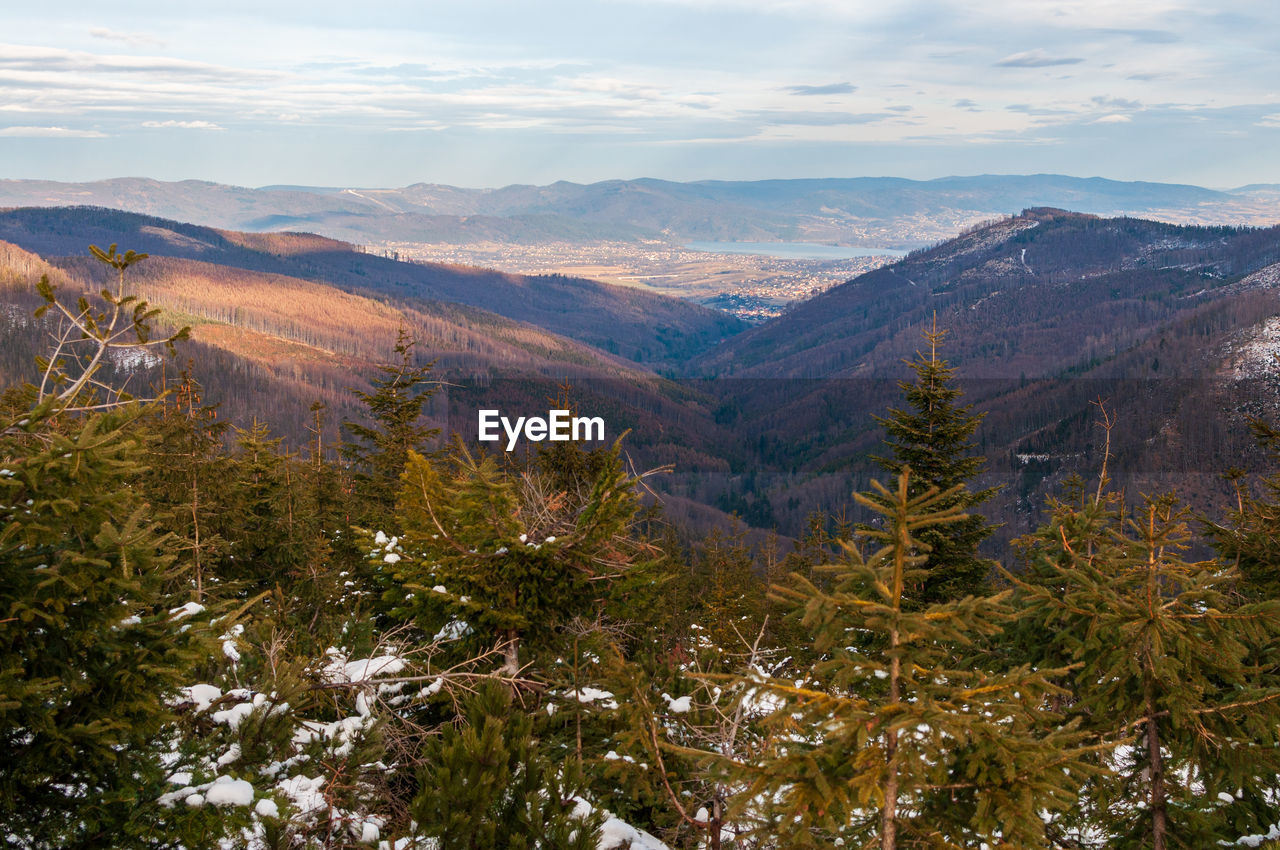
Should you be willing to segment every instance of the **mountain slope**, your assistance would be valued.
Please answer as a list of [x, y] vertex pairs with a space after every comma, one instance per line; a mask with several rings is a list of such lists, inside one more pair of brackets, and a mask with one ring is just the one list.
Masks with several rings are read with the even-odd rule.
[[1046, 209], [1035, 209], [981, 228], [843, 284], [709, 352], [692, 365], [722, 401], [718, 419], [755, 450], [751, 478], [725, 482], [728, 498], [766, 499], [783, 528], [795, 528], [813, 509], [837, 510], [878, 471], [869, 458], [880, 451], [881, 432], [873, 417], [902, 402], [897, 382], [909, 375], [902, 359], [913, 357], [933, 320], [950, 333], [941, 355], [957, 367], [966, 396], [987, 417], [976, 438], [992, 469], [982, 483], [1004, 487], [989, 511], [1009, 535], [1028, 529], [1043, 500], [1070, 474], [1095, 477], [1103, 464], [1099, 401], [1119, 420], [1111, 438], [1110, 474], [1135, 497], [1176, 485], [1201, 505], [1223, 495], [1222, 469], [1265, 464], [1249, 433], [1248, 416], [1280, 414], [1280, 385], [1269, 352], [1280, 351], [1280, 228], [1183, 227], [1134, 219], [1110, 219]]
[[[191, 342], [181, 343], [177, 362], [157, 356], [141, 356], [108, 365], [104, 378], [141, 396], [188, 368], [205, 387], [205, 401], [219, 404], [222, 417], [243, 427], [255, 419], [267, 422], [294, 447], [314, 439], [313, 402], [324, 403], [323, 442], [331, 447], [338, 438], [337, 424], [365, 416], [351, 389], [367, 389], [379, 366], [395, 361], [394, 345], [401, 327], [413, 337], [415, 363], [434, 363], [431, 375], [438, 382], [426, 415], [444, 434], [475, 439], [478, 409], [495, 408], [513, 416], [541, 415], [568, 391], [570, 403], [585, 414], [605, 418], [607, 443], [631, 429], [625, 448], [641, 469], [678, 460], [685, 470], [726, 471], [733, 440], [711, 417], [714, 400], [612, 355], [533, 326], [469, 306], [349, 292], [311, 280], [156, 254], [130, 269], [127, 288], [161, 309], [162, 327], [191, 326]], [[31, 318], [39, 302], [33, 283], [43, 273], [68, 297], [97, 290], [107, 283], [103, 267], [89, 257], [53, 257], [47, 260], [8, 243], [0, 246], [0, 388], [34, 379], [34, 357], [47, 351], [53, 314]]]
[[1095, 357], [1112, 355], [1174, 315], [1225, 294], [1232, 282], [1280, 260], [1280, 228], [1261, 230], [1178, 226], [1134, 219], [1107, 219], [1049, 209], [1033, 209], [1013, 218], [991, 224], [867, 274], [802, 303], [781, 318], [748, 331], [699, 359], [695, 370], [711, 376], [825, 378], [879, 374], [915, 349], [918, 328], [935, 313], [963, 347], [951, 357], [975, 378], [1047, 375]]
[[0, 238], [43, 256], [81, 256], [89, 244], [116, 244], [142, 252], [300, 278], [368, 294], [464, 304], [547, 329], [636, 361], [665, 363], [683, 360], [715, 345], [745, 327], [737, 318], [687, 302], [643, 291], [557, 275], [533, 277], [467, 267], [402, 262], [364, 252], [347, 243], [308, 234], [255, 234], [234, 232], [98, 208], [25, 208], [0, 212]]
[[[129, 234], [158, 255], [140, 266], [136, 284], [184, 323], [192, 322], [218, 391], [236, 417], [293, 409], [289, 427], [303, 435], [307, 403], [318, 397], [338, 407], [385, 356], [400, 320], [423, 337], [423, 359], [436, 359], [442, 375], [457, 376], [432, 412], [444, 428], [474, 434], [476, 409], [492, 406], [525, 414], [544, 409], [567, 380], [581, 409], [606, 417], [611, 435], [632, 427], [627, 443], [639, 464], [675, 463], [678, 471], [660, 485], [683, 501], [743, 512], [759, 525], [798, 534], [812, 510], [840, 513], [877, 472], [870, 460], [882, 435], [873, 417], [901, 401], [897, 382], [933, 318], [951, 334], [941, 355], [957, 366], [967, 398], [987, 415], [977, 439], [992, 468], [982, 483], [1004, 487], [987, 511], [1009, 537], [1031, 526], [1043, 501], [1072, 473], [1094, 478], [1103, 464], [1098, 401], [1116, 418], [1107, 470], [1135, 498], [1176, 485], [1197, 504], [1222, 503], [1224, 468], [1262, 464], [1248, 431], [1248, 416], [1280, 414], [1280, 383], [1271, 359], [1280, 346], [1280, 228], [1191, 227], [1038, 208], [982, 227], [837, 287], [767, 324], [742, 333], [688, 362], [691, 379], [676, 383], [590, 346], [476, 307], [425, 299], [408, 285], [414, 268], [382, 259], [373, 266], [342, 244], [307, 235], [238, 234], [141, 219]], [[74, 212], [45, 219], [0, 216], [0, 230], [46, 220], [48, 230], [29, 229], [27, 242], [60, 246], [89, 234]], [[0, 348], [4, 364], [26, 360], [44, 343], [16, 302], [6, 308], [11, 332]], [[88, 262], [54, 255], [48, 271], [84, 287]], [[45, 270], [44, 261], [1, 246], [10, 256], [14, 280]], [[370, 270], [389, 269], [376, 287], [360, 285]]]

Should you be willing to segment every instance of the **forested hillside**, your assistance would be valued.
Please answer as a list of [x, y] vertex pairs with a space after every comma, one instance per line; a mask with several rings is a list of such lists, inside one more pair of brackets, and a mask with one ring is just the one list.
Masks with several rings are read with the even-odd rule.
[[46, 257], [82, 257], [86, 244], [126, 244], [141, 252], [295, 277], [364, 294], [401, 299], [417, 299], [467, 305], [572, 338], [633, 361], [656, 363], [682, 362], [745, 327], [732, 316], [676, 299], [588, 280], [556, 276], [528, 277], [475, 268], [404, 262], [361, 252], [356, 246], [307, 234], [261, 234], [232, 232], [100, 208], [27, 208], [0, 212], [0, 239]]
[[[305, 445], [286, 451], [264, 421], [233, 428], [193, 375], [169, 372], [165, 386], [123, 385], [133, 363], [172, 363], [190, 333], [134, 294], [150, 258], [114, 247], [90, 249], [104, 273], [99, 295], [83, 295], [68, 273], [8, 246], [4, 282], [37, 308], [7, 302], [9, 328], [47, 330], [30, 383], [8, 385], [0, 399], [0, 749], [0, 833], [13, 848], [294, 848], [659, 850], [825, 848], [1145, 848], [1263, 846], [1280, 841], [1280, 596], [1277, 559], [1280, 432], [1258, 419], [1253, 431], [1271, 458], [1264, 476], [1234, 475], [1237, 493], [1215, 505], [1219, 523], [1197, 522], [1175, 493], [1121, 494], [1112, 480], [1118, 425], [1112, 405], [1094, 409], [1104, 440], [1089, 477], [1057, 488], [1029, 534], [990, 553], [978, 547], [994, 537], [978, 435], [985, 424], [943, 356], [949, 335], [931, 322], [877, 431], [876, 482], [845, 498], [873, 521], [854, 527], [842, 515], [817, 515], [802, 538], [753, 551], [733, 536], [678, 537], [659, 509], [642, 509], [642, 492], [662, 474], [625, 463], [626, 439], [592, 448], [564, 442], [523, 455], [478, 452], [464, 440], [438, 450], [425, 412], [437, 387], [406, 332], [353, 400], [365, 412], [334, 446], [317, 430]], [[244, 279], [185, 262], [163, 268], [190, 281], [173, 292], [198, 313], [221, 286], [287, 285], [278, 279]], [[256, 322], [280, 323], [274, 303], [248, 300]]]
[[[161, 311], [156, 321], [162, 328], [190, 327], [188, 338], [178, 342], [178, 359], [113, 355], [103, 367], [116, 383], [138, 393], [186, 368], [227, 420], [246, 427], [261, 419], [294, 450], [309, 441], [318, 427], [325, 445], [335, 444], [342, 420], [365, 418], [351, 390], [366, 390], [379, 365], [393, 360], [401, 331], [413, 335], [412, 364], [432, 367], [432, 380], [438, 389], [425, 413], [445, 442], [452, 432], [475, 438], [479, 407], [542, 413], [568, 392], [574, 406], [607, 419], [608, 443], [629, 428], [628, 455], [641, 465], [679, 464], [685, 470], [724, 471], [736, 450], [727, 432], [712, 420], [715, 399], [614, 356], [527, 324], [464, 305], [354, 292], [296, 277], [167, 256], [152, 256], [132, 270], [126, 288]], [[6, 333], [0, 348], [0, 375], [7, 385], [35, 378], [35, 359], [54, 327], [50, 315], [35, 321], [31, 316], [39, 302], [33, 280], [44, 273], [69, 296], [97, 290], [109, 280], [92, 257], [52, 257], [57, 267], [13, 245], [0, 242], [0, 266]], [[701, 524], [724, 520], [713, 507], [705, 509]], [[326, 408], [318, 418], [311, 408], [317, 402]]]
[[[872, 415], [891, 406], [923, 330], [936, 320], [947, 333], [940, 355], [955, 366], [968, 396], [988, 414], [974, 438], [990, 461], [982, 485], [1001, 488], [987, 509], [1004, 540], [1035, 527], [1044, 498], [1072, 474], [1091, 475], [1101, 447], [1095, 402], [1102, 400], [1115, 412], [1112, 475], [1130, 495], [1175, 486], [1204, 511], [1231, 492], [1219, 471], [1265, 463], [1248, 430], [1248, 417], [1273, 411], [1278, 391], [1271, 371], [1280, 249], [1276, 229], [1184, 227], [1134, 219], [1110, 219], [1040, 208], [983, 226], [838, 287], [765, 325], [734, 335], [697, 356], [677, 357], [691, 339], [648, 315], [645, 302], [624, 299], [602, 314], [584, 291], [611, 299], [615, 289], [581, 290], [571, 298], [572, 281], [523, 277], [496, 290], [556, 307], [556, 324], [598, 328], [591, 333], [630, 340], [630, 352], [665, 352], [661, 377], [623, 358], [483, 309], [424, 297], [424, 289], [399, 284], [438, 269], [363, 255], [340, 243], [301, 234], [234, 234], [107, 212], [100, 228], [94, 211], [19, 211], [0, 217], [0, 228], [46, 248], [57, 272], [87, 287], [93, 265], [72, 242], [87, 235], [134, 234], [154, 254], [129, 283], [165, 310], [165, 322], [192, 324], [191, 354], [197, 375], [234, 422], [265, 418], [294, 446], [306, 441], [315, 399], [333, 406], [325, 437], [333, 442], [340, 418], [359, 415], [346, 388], [363, 384], [391, 354], [400, 323], [417, 333], [416, 363], [436, 363], [435, 377], [446, 384], [428, 412], [436, 427], [472, 436], [481, 406], [535, 414], [568, 387], [578, 407], [607, 419], [611, 437], [631, 429], [628, 448], [638, 465], [676, 465], [656, 487], [700, 528], [729, 512], [754, 527], [799, 537], [814, 513], [839, 513], [850, 489], [868, 487], [880, 438]], [[7, 344], [7, 376], [26, 376], [42, 338], [38, 328], [26, 324]], [[446, 269], [458, 287], [489, 279], [489, 272]], [[696, 325], [697, 351], [711, 345], [716, 323]]]
[[850, 476], [865, 487], [880, 436], [867, 415], [892, 403], [906, 360], [919, 349], [920, 331], [934, 321], [948, 332], [942, 355], [957, 368], [967, 393], [988, 415], [976, 438], [992, 465], [988, 483], [1005, 486], [991, 512], [1018, 531], [1028, 530], [1052, 483], [1096, 469], [1101, 446], [1094, 402], [1103, 398], [1119, 418], [1113, 438], [1113, 475], [1133, 493], [1177, 485], [1202, 507], [1225, 493], [1219, 470], [1262, 462], [1248, 430], [1247, 416], [1275, 412], [1278, 397], [1270, 363], [1280, 277], [1280, 229], [1183, 227], [1133, 219], [1107, 219], [1047, 209], [1034, 209], [972, 231], [830, 290], [774, 321], [748, 331], [698, 359], [692, 368], [710, 377], [724, 403], [719, 419], [760, 449], [752, 477], [735, 485], [768, 494], [772, 515], [794, 525], [817, 504], [828, 510], [838, 504]]

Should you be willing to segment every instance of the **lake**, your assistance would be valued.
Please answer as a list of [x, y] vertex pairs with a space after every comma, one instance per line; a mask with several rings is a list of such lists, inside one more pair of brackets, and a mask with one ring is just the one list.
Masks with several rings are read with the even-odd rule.
[[688, 242], [684, 247], [690, 250], [713, 253], [761, 255], [787, 259], [803, 259], [830, 260], [874, 256], [904, 257], [907, 251], [883, 248], [845, 247], [799, 242], [770, 243], [754, 242], [716, 242]]

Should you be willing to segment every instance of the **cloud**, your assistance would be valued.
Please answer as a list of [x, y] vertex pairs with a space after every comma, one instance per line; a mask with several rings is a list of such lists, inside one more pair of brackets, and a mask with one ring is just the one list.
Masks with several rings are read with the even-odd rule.
[[1105, 96], [1095, 96], [1090, 100], [1094, 103], [1112, 110], [1134, 110], [1141, 109], [1143, 105], [1139, 101], [1121, 98]]
[[221, 126], [212, 122], [200, 120], [190, 121], [169, 120], [161, 121], [144, 121], [141, 126], [149, 128], [170, 128], [191, 129], [214, 130], [223, 130]]
[[120, 42], [136, 47], [165, 47], [164, 42], [150, 35], [143, 33], [132, 33], [115, 31], [102, 27], [94, 27], [89, 30], [89, 35], [95, 38]]
[[864, 113], [795, 111], [783, 110], [758, 110], [748, 114], [753, 118], [772, 125], [821, 126], [837, 126], [874, 123], [889, 118], [900, 117], [893, 113], [887, 112]]
[[1077, 110], [1059, 107], [1043, 106], [1026, 103], [1016, 103], [1005, 106], [1005, 110], [1013, 112], [1035, 116], [1054, 116], [1073, 115], [1077, 114]]
[[1130, 116], [1121, 114], [1110, 114], [1101, 117], [1090, 123], [1103, 124], [1128, 123], [1132, 120]]
[[1107, 28], [1097, 30], [1100, 34], [1124, 36], [1130, 38], [1136, 42], [1148, 44], [1168, 44], [1180, 42], [1182, 38], [1177, 34], [1168, 30], [1150, 29], [1133, 29]]
[[278, 82], [286, 76], [280, 71], [261, 71], [168, 57], [130, 56], [115, 54], [94, 54], [57, 48], [10, 44], [0, 44], [0, 70], [17, 73], [24, 72], [47, 74], [89, 73], [94, 74], [128, 74], [146, 77], [179, 76], [193, 80], [222, 82], [237, 79], [255, 83]]
[[609, 78], [581, 78], [571, 82], [570, 87], [574, 90], [605, 95], [627, 100], [657, 101], [663, 99], [663, 94], [658, 89], [621, 80]]
[[0, 129], [0, 136], [7, 137], [36, 138], [105, 138], [106, 134], [95, 130], [75, 129], [53, 126], [12, 126]]
[[1280, 113], [1272, 113], [1274, 114], [1264, 115], [1256, 122], [1256, 126], [1272, 128], [1280, 128]]
[[1049, 55], [1043, 49], [1037, 49], [1012, 54], [995, 63], [995, 67], [1037, 68], [1055, 66], [1078, 64], [1084, 61], [1081, 57], [1057, 57]]
[[977, 102], [968, 98], [963, 98], [956, 100], [952, 105], [957, 108], [973, 109], [977, 107]]
[[786, 86], [784, 90], [794, 95], [807, 96], [846, 94], [855, 92], [858, 88], [847, 81], [822, 85], [796, 85]]

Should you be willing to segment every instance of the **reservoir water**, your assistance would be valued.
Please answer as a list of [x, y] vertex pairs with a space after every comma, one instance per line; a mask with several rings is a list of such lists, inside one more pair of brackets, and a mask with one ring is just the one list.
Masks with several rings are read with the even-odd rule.
[[713, 253], [761, 255], [785, 259], [798, 259], [831, 260], [873, 256], [905, 257], [906, 251], [893, 249], [836, 246], [799, 242], [770, 243], [756, 242], [711, 242], [689, 242], [684, 246], [690, 250]]

